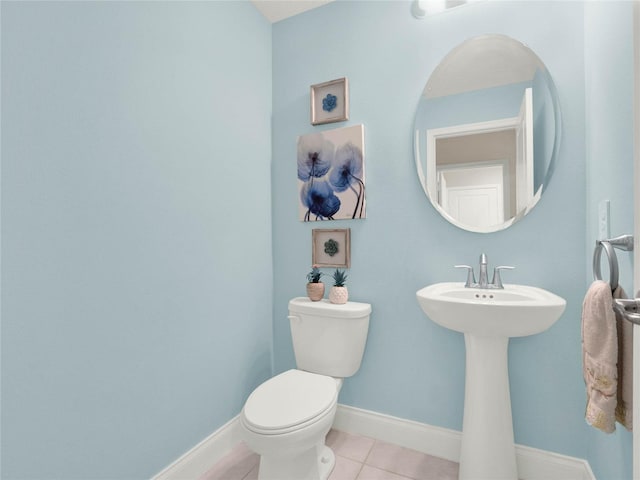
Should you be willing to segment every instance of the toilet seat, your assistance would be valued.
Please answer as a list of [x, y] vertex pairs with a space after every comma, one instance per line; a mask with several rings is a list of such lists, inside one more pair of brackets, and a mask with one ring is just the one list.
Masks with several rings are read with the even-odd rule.
[[337, 402], [338, 389], [334, 378], [303, 371], [292, 369], [276, 376], [268, 380], [256, 388], [248, 398], [243, 409], [242, 421], [247, 428], [257, 433], [268, 435], [282, 434], [301, 429], [318, 421], [326, 415], [330, 413]]

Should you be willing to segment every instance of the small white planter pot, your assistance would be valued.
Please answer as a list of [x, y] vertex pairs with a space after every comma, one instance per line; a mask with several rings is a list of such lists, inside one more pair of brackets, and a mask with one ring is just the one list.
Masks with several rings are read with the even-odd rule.
[[348, 292], [347, 287], [340, 287], [332, 286], [329, 293], [329, 301], [334, 304], [343, 304], [347, 303], [348, 299]]

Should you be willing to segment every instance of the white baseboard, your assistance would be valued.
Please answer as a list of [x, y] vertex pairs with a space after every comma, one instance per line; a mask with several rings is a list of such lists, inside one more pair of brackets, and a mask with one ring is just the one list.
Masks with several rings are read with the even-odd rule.
[[[403, 419], [339, 404], [333, 428], [349, 433], [366, 436], [456, 462], [460, 459], [461, 432]], [[521, 480], [596, 480], [586, 460], [520, 445], [516, 445], [518, 475]]]
[[460, 432], [374, 412], [353, 407], [339, 404], [333, 426], [337, 430], [373, 438], [389, 443], [419, 451], [431, 455], [453, 461], [458, 462], [460, 454], [460, 448], [461, 436]]
[[[345, 432], [369, 437], [415, 450], [431, 455], [457, 462], [460, 454], [461, 432], [339, 404], [334, 422], [334, 428]], [[152, 480], [196, 480], [241, 441], [238, 425], [238, 415], [152, 478]], [[587, 461], [583, 459], [563, 455], [520, 445], [516, 445], [518, 471], [520, 480], [596, 480]]]
[[236, 416], [183, 455], [152, 478], [152, 480], [196, 480], [238, 444], [241, 440], [238, 425], [238, 420], [239, 416]]

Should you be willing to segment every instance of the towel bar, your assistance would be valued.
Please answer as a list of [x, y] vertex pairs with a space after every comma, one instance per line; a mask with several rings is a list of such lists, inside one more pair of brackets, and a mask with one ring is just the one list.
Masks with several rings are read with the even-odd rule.
[[640, 299], [614, 299], [613, 307], [627, 320], [636, 325], [640, 325]]
[[623, 235], [612, 239], [596, 240], [596, 246], [594, 250], [593, 261], [593, 268], [594, 280], [602, 280], [602, 276], [600, 262], [603, 248], [607, 256], [609, 265], [610, 279], [609, 283], [613, 292], [618, 286], [619, 274], [617, 257], [614, 249], [617, 248], [624, 251], [632, 251], [634, 240], [632, 235]]

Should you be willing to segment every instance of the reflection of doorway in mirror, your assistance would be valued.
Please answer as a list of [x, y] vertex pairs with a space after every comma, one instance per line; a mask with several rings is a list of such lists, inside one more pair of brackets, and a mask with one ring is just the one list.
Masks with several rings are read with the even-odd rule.
[[[481, 225], [485, 220], [477, 220], [467, 224], [472, 227], [481, 227], [495, 225], [511, 219], [522, 213], [532, 203], [534, 174], [533, 167], [532, 90], [527, 88], [522, 100], [522, 106], [518, 116], [469, 124], [456, 125], [426, 130], [427, 146], [427, 190], [432, 199], [437, 198], [439, 206], [447, 211], [445, 204], [441, 202], [441, 185], [436, 185], [441, 179], [440, 171], [453, 165], [457, 167], [484, 167], [488, 165], [500, 163], [504, 166], [501, 186], [503, 198], [502, 203], [502, 220], [488, 225]], [[493, 213], [486, 214], [478, 212], [478, 218], [496, 218]], [[471, 197], [467, 191], [464, 197], [470, 201]], [[464, 224], [462, 220], [446, 211]], [[482, 170], [473, 170], [478, 174]], [[478, 197], [478, 206], [482, 203]], [[475, 181], [475, 185], [482, 182]]]
[[456, 220], [468, 225], [481, 228], [503, 223], [505, 216], [505, 211], [509, 208], [504, 201], [505, 167], [507, 162], [501, 162], [494, 165], [486, 165], [468, 166], [462, 165], [438, 168], [439, 203], [446, 213]]
[[518, 125], [516, 131], [516, 142], [517, 146], [516, 165], [516, 181], [517, 203], [516, 212], [519, 212], [527, 208], [534, 196], [533, 134], [533, 107], [532, 88], [527, 88], [524, 93], [518, 119]]

